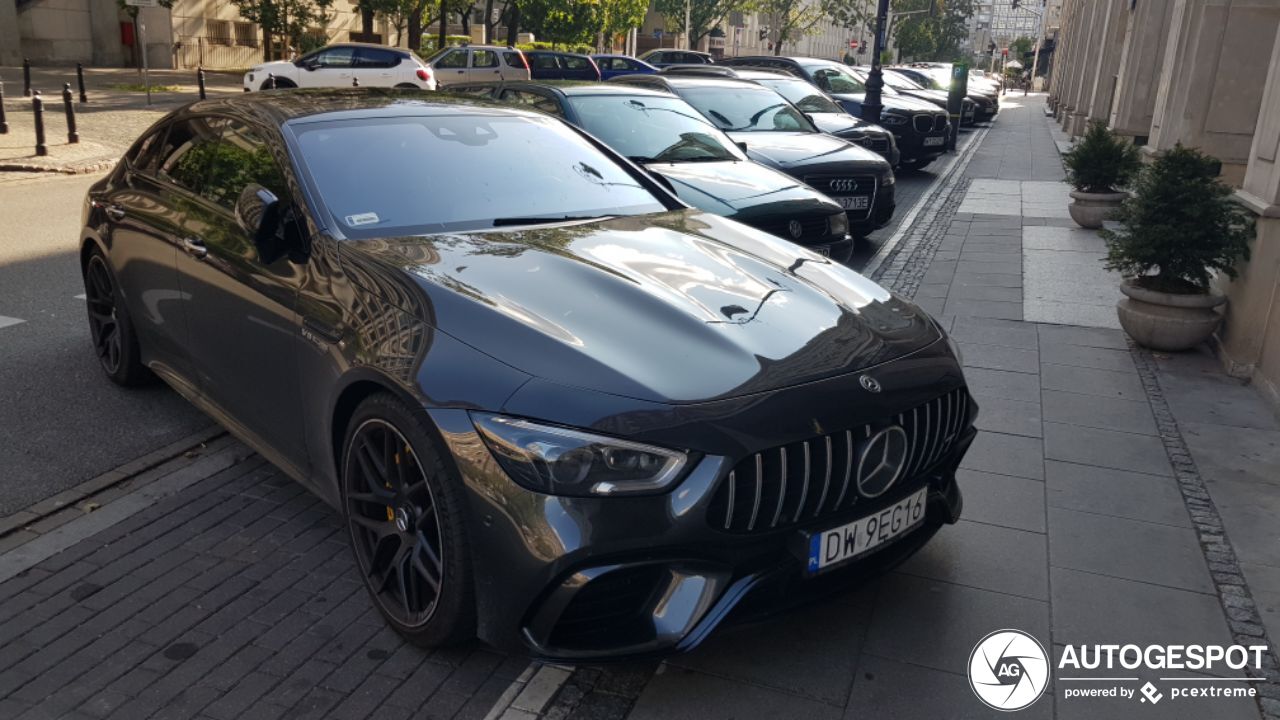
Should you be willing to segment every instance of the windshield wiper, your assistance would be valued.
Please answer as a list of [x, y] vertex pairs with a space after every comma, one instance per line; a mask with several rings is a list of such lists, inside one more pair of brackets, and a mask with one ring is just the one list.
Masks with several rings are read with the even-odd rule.
[[560, 222], [594, 220], [611, 217], [607, 215], [585, 215], [579, 216], [566, 215], [562, 216], [507, 217], [494, 219], [492, 223], [493, 227], [558, 223]]

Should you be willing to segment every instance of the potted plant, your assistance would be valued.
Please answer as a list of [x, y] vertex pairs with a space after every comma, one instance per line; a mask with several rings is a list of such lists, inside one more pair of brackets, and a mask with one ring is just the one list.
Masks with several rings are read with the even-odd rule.
[[1141, 167], [1138, 148], [1113, 133], [1100, 121], [1092, 121], [1084, 135], [1064, 157], [1068, 181], [1075, 189], [1070, 194], [1073, 200], [1068, 209], [1073, 220], [1082, 227], [1094, 229], [1101, 228], [1103, 221], [1112, 217], [1127, 194], [1121, 191]]
[[1249, 242], [1253, 234], [1253, 217], [1231, 199], [1232, 189], [1218, 180], [1219, 162], [1181, 144], [1163, 153], [1137, 177], [1134, 196], [1124, 202], [1117, 216], [1119, 229], [1100, 232], [1108, 247], [1107, 269], [1119, 271], [1125, 278], [1120, 288], [1125, 296], [1117, 305], [1120, 324], [1136, 342], [1148, 348], [1170, 351], [1190, 349], [1209, 338], [1222, 319], [1215, 309], [1227, 299], [1210, 288], [1211, 273], [1220, 272], [1234, 279], [1238, 262], [1249, 257]]

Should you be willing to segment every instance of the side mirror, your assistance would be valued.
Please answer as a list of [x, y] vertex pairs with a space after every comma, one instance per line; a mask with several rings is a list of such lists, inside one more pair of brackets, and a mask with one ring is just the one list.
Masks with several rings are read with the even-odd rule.
[[746, 141], [736, 141], [735, 144], [743, 153], [748, 153], [748, 147]]
[[306, 62], [301, 64], [302, 68], [308, 71], [313, 71], [320, 67], [320, 63], [314, 60], [310, 60]]
[[243, 189], [235, 205], [235, 215], [240, 226], [251, 239], [258, 250], [263, 264], [270, 264], [288, 252], [280, 230], [279, 199], [263, 186], [251, 183]]

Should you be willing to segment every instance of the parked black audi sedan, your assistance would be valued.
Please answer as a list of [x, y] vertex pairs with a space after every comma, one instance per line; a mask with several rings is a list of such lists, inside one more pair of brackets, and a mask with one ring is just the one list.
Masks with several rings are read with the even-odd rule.
[[502, 648], [571, 660], [684, 650], [699, 644], [742, 601], [788, 599], [862, 578], [911, 554], [961, 511], [954, 470], [973, 439], [975, 413], [953, 344], [927, 314], [845, 267], [734, 221], [687, 207], [644, 171], [579, 129], [542, 114], [413, 91], [282, 91], [198, 102], [173, 111], [146, 132], [86, 197], [80, 252], [93, 345], [109, 379], [130, 386], [154, 373], [340, 512], [361, 576], [380, 614], [409, 641], [433, 647], [477, 636]]
[[[945, 153], [949, 122], [947, 113], [931, 103], [913, 98], [883, 94], [880, 125], [893, 132], [901, 157], [901, 166], [911, 169], [921, 169]], [[725, 65], [781, 70], [805, 79], [835, 99], [842, 107], [855, 116], [861, 117], [866, 88], [850, 67], [838, 62], [816, 58], [794, 57], [750, 56], [722, 60]]]
[[474, 97], [483, 97], [548, 113], [582, 128], [654, 175], [688, 205], [747, 224], [837, 259], [847, 259], [853, 250], [845, 211], [836, 201], [780, 172], [748, 159], [732, 140], [681, 99], [671, 94], [626, 85], [602, 83], [548, 83], [520, 82], [453, 86], [449, 90]]
[[852, 115], [830, 97], [807, 81], [782, 71], [716, 65], [678, 65], [662, 68], [662, 74], [717, 76], [748, 80], [772, 89], [805, 114], [818, 129], [867, 148], [879, 154], [896, 167], [901, 159], [892, 134], [881, 126], [868, 123]]
[[896, 180], [889, 162], [877, 154], [844, 140], [823, 133], [801, 112], [775, 91], [749, 81], [719, 77], [652, 74], [620, 76], [609, 81], [660, 90], [678, 95], [744, 148], [751, 159], [785, 172], [833, 198], [847, 209], [851, 233], [856, 237], [864, 237], [890, 221], [895, 208], [894, 191]]

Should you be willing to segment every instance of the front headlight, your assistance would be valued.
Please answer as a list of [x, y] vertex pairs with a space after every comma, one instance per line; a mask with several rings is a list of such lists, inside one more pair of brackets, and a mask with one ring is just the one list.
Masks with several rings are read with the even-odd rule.
[[652, 494], [664, 491], [678, 478], [688, 461], [688, 455], [682, 452], [506, 416], [472, 413], [473, 423], [504, 471], [522, 486], [533, 491], [562, 496], [590, 496]]
[[848, 231], [848, 221], [846, 213], [841, 212], [829, 216], [828, 225], [829, 223], [829, 234], [841, 236], [845, 235]]
[[892, 114], [882, 114], [880, 120], [880, 124], [887, 126], [897, 126], [904, 125], [908, 122], [908, 118], [904, 116]]
[[892, 186], [896, 183], [896, 179], [894, 173], [890, 169], [886, 175], [882, 178], [881, 183], [882, 186]]

